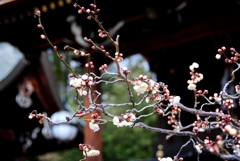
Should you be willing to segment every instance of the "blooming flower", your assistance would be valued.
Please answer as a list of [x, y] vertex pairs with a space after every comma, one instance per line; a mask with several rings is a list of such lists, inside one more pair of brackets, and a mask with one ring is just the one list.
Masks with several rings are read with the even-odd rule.
[[98, 150], [90, 150], [88, 151], [83, 151], [84, 156], [87, 154], [88, 157], [98, 156], [100, 153], [100, 151]]
[[99, 125], [92, 122], [89, 122], [89, 125], [90, 129], [94, 131], [95, 132], [99, 130], [100, 130]]
[[236, 85], [235, 88], [237, 94], [240, 94], [240, 86], [238, 85]]
[[82, 79], [76, 78], [74, 80], [73, 78], [70, 82], [70, 86], [76, 88], [81, 87], [81, 85]]
[[157, 160], [161, 161], [173, 161], [172, 158], [168, 157], [159, 159]]
[[190, 83], [192, 84], [189, 84], [187, 88], [190, 90], [194, 90], [196, 88], [196, 84]]
[[199, 145], [195, 145], [195, 148], [198, 153], [202, 153], [202, 150]]
[[144, 82], [142, 82], [138, 85], [136, 85], [133, 87], [135, 91], [139, 94], [142, 94], [146, 92], [148, 88], [148, 84]]
[[173, 99], [173, 100], [172, 104], [175, 105], [177, 105], [180, 101], [181, 98], [179, 96], [175, 96]]
[[[125, 120], [121, 121], [120, 121], [118, 117], [115, 116], [113, 119], [113, 124], [117, 126], [118, 127], [129, 126], [133, 125], [133, 122], [129, 122]], [[128, 121], [131, 121], [135, 120], [135, 115], [131, 117], [134, 117]], [[123, 118], [125, 116], [124, 114]]]

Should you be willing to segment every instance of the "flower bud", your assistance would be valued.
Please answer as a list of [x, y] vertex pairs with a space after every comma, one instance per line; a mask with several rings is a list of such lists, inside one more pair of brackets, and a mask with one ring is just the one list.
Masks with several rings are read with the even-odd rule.
[[46, 36], [42, 34], [41, 36], [40, 34], [41, 39], [46, 39]]

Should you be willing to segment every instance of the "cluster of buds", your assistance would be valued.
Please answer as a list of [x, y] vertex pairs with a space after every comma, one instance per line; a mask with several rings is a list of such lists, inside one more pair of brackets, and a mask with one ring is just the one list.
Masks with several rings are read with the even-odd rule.
[[100, 71], [106, 70], [108, 66], [106, 65], [108, 64], [104, 64], [100, 67], [99, 68]]
[[39, 118], [39, 123], [42, 124], [43, 124], [44, 120], [44, 114], [39, 113], [39, 114], [30, 113], [28, 117], [30, 119], [34, 118], [35, 116], [38, 120]]
[[215, 57], [216, 59], [220, 59], [222, 55], [226, 50], [226, 47], [224, 45], [222, 48], [218, 49], [218, 52]]
[[99, 29], [98, 32], [99, 37], [103, 38], [107, 37], [107, 34], [104, 33], [103, 30]]
[[233, 99], [228, 98], [228, 99], [223, 100], [223, 106], [228, 109], [230, 109], [234, 107], [234, 104]]
[[197, 97], [208, 94], [208, 90], [207, 90], [201, 91], [203, 90], [199, 90], [197, 91], [196, 89], [196, 97]]
[[209, 100], [216, 100], [214, 101], [220, 105], [222, 104], [222, 101], [221, 94], [214, 93], [214, 95], [209, 97]]
[[99, 150], [95, 150], [93, 146], [85, 144], [79, 144], [79, 149], [82, 150], [83, 150], [83, 155], [89, 157], [97, 156], [101, 153], [100, 152]]
[[100, 47], [102, 52], [107, 56], [110, 56], [110, 53], [107, 51], [106, 50], [104, 46], [102, 46]]
[[219, 153], [220, 149], [223, 145], [222, 139], [223, 138], [219, 135], [216, 136], [216, 141], [214, 142], [211, 140], [210, 139], [208, 136], [205, 138], [204, 142], [208, 150], [213, 153]]
[[[233, 56], [230, 57], [230, 60], [229, 58], [225, 58], [225, 63], [232, 63], [238, 60], [239, 60], [240, 56], [240, 54], [235, 50], [236, 49], [232, 47], [231, 46], [230, 51]], [[223, 46], [222, 48], [218, 49], [218, 54], [216, 54], [215, 58], [218, 59], [220, 59], [222, 55], [223, 55], [226, 50], [226, 47]]]
[[170, 125], [173, 124], [171, 125], [175, 125], [171, 127], [174, 127], [178, 125], [177, 123], [176, 116], [177, 115], [172, 114], [171, 116], [168, 116], [168, 121], [166, 122]]
[[85, 67], [86, 67], [89, 68], [87, 67], [94, 68], [93, 62], [91, 61], [87, 63], [86, 62]]
[[[231, 115], [225, 115], [223, 116], [222, 116], [220, 121], [217, 123], [216, 127], [224, 127], [224, 126], [229, 124], [229, 123], [232, 119]], [[218, 112], [222, 114], [223, 114], [223, 111], [218, 109], [216, 109], [216, 112]]]
[[91, 115], [92, 119], [89, 123], [89, 125], [90, 129], [94, 131], [95, 132], [100, 130], [98, 123], [100, 122], [101, 116], [100, 117], [98, 113], [95, 113]]
[[209, 124], [209, 122], [207, 120], [203, 121], [202, 120], [199, 116], [197, 119], [197, 121], [194, 121], [193, 126], [193, 130], [196, 135], [198, 132], [204, 132], [206, 128]]
[[87, 13], [89, 16], [86, 17], [88, 18], [86, 19], [91, 20], [93, 15], [96, 15], [99, 11], [100, 13], [100, 9], [97, 9], [97, 6], [94, 4], [90, 4], [90, 7], [94, 8], [92, 9], [94, 10], [88, 9], [83, 8], [85, 7], [81, 7], [78, 11], [79, 15], [80, 14], [83, 12]]
[[117, 126], [118, 127], [128, 126], [132, 126], [136, 120], [136, 116], [132, 113], [128, 113], [124, 114], [121, 114], [122, 118], [116, 117], [116, 115], [113, 119], [113, 124]]
[[189, 66], [191, 78], [192, 79], [187, 81], [188, 85], [188, 87], [186, 87], [190, 90], [195, 90], [196, 88], [196, 84], [199, 82], [203, 79], [203, 74], [196, 72], [195, 71], [196, 68], [200, 68], [199, 67], [198, 63], [194, 62], [193, 64]]
[[77, 50], [76, 48], [74, 51], [74, 53], [75, 55], [80, 56], [85, 56], [86, 55], [85, 52]]
[[84, 36], [84, 40], [90, 43], [93, 43], [92, 39], [85, 37]]
[[123, 70], [123, 74], [127, 75], [131, 73], [130, 72], [127, 67], [123, 67], [122, 70]]
[[87, 93], [87, 86], [89, 86], [93, 85], [93, 77], [91, 76], [89, 76], [86, 74], [84, 75], [80, 78], [74, 78], [74, 79], [70, 81], [70, 87], [75, 88], [78, 92], [80, 96], [84, 95], [84, 97]]
[[115, 55], [115, 59], [118, 63], [119, 62], [123, 60], [123, 54], [118, 52], [116, 52]]
[[240, 54], [234, 49], [236, 48], [232, 48], [231, 46], [230, 51], [233, 56], [231, 57], [230, 58], [230, 59], [233, 63], [233, 61], [238, 61], [240, 58]]
[[[230, 59], [226, 58], [225, 61], [225, 63], [233, 63], [235, 61], [239, 60], [240, 56], [240, 54], [234, 49], [236, 48], [232, 48], [231, 46], [230, 51], [233, 56], [230, 57]], [[220, 48], [222, 49], [218, 49], [218, 54], [216, 54], [216, 59], [220, 59], [222, 54], [225, 54], [223, 53], [227, 50], [226, 49], [225, 47]]]

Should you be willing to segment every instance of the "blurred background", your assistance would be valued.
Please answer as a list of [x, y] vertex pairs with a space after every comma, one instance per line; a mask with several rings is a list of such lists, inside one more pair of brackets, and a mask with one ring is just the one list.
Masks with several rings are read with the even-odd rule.
[[[76, 73], [83, 74], [86, 60], [76, 56], [71, 52], [63, 50], [66, 44], [87, 52], [91, 53], [96, 69], [106, 62], [109, 66], [107, 70], [114, 71], [114, 65], [99, 52], [91, 49], [90, 45], [83, 40], [85, 36], [92, 39], [99, 45], [104, 45], [110, 54], [114, 54], [114, 46], [107, 40], [98, 37], [98, 25], [93, 21], [87, 20], [87, 16], [78, 14], [77, 9], [72, 6], [76, 2], [72, 0], [0, 0], [0, 98], [1, 102], [0, 135], [1, 157], [9, 161], [44, 161], [79, 160], [82, 156], [82, 152], [78, 148], [79, 143], [87, 142], [93, 144], [95, 148], [101, 150], [101, 156], [87, 159], [89, 160], [118, 161], [122, 160], [133, 161], [156, 161], [158, 157], [177, 155], [178, 150], [189, 138], [172, 137], [169, 141], [165, 139], [166, 135], [139, 129], [117, 128], [110, 123], [102, 126], [100, 131], [94, 133], [90, 131], [86, 123], [77, 119], [67, 124], [55, 126], [45, 122], [40, 125], [37, 119], [29, 120], [28, 115], [34, 110], [44, 114], [57, 121], [65, 120], [65, 116], [70, 116], [78, 108], [74, 99], [75, 93], [69, 87], [68, 69], [60, 63], [47, 42], [41, 39], [42, 30], [37, 28], [38, 21], [33, 14], [39, 9], [42, 13], [42, 23], [50, 39], [58, 48], [63, 57], [74, 69]], [[209, 89], [209, 96], [219, 92], [224, 84], [230, 77], [230, 73], [233, 69], [231, 65], [225, 64], [223, 60], [216, 60], [215, 56], [218, 48], [224, 46], [228, 49], [234, 46], [238, 51], [240, 31], [240, 0], [165, 0], [157, 1], [151, 0], [133, 1], [108, 0], [102, 1], [96, 0], [96, 5], [100, 8], [99, 19], [113, 37], [120, 35], [119, 45], [125, 59], [122, 63], [131, 69], [131, 77], [136, 77], [141, 73], [153, 79], [167, 84], [172, 95], [181, 95], [181, 102], [190, 107], [193, 105], [193, 93], [187, 89], [187, 80], [190, 79], [189, 67], [194, 61], [200, 64], [199, 72], [203, 74], [205, 78], [197, 85], [200, 90]], [[103, 93], [100, 102], [126, 102], [128, 98], [124, 91], [125, 86], [120, 84], [116, 86], [103, 86], [96, 87]], [[167, 123], [166, 119], [156, 115], [142, 120], [146, 124], [157, 127], [171, 128]], [[181, 156], [188, 160], [196, 160], [197, 156], [195, 151], [190, 144], [182, 150]], [[186, 125], [193, 122], [195, 118], [183, 113], [183, 124]], [[119, 109], [111, 108], [107, 109], [118, 116], [126, 111], [129, 107]], [[93, 0], [78, 0], [79, 5], [89, 8]], [[199, 158], [217, 159], [216, 157], [204, 152]], [[233, 108], [235, 118], [239, 117], [239, 109]], [[234, 86], [229, 88], [229, 92], [234, 92]], [[239, 82], [238, 75], [235, 82]], [[214, 137], [214, 132], [209, 135]], [[90, 136], [95, 136], [93, 141]], [[101, 74], [96, 70], [96, 74]]]

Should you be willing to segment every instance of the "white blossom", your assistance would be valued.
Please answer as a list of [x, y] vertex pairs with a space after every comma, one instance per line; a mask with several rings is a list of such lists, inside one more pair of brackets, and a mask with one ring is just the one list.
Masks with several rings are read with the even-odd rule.
[[179, 96], [175, 96], [173, 99], [173, 100], [172, 104], [175, 105], [177, 105], [180, 101], [181, 98]]
[[202, 153], [202, 150], [199, 145], [195, 145], [195, 148], [198, 153]]
[[83, 151], [84, 156], [87, 154], [88, 157], [98, 156], [100, 153], [100, 151], [98, 150], [90, 150], [88, 151]]
[[194, 83], [190, 84], [189, 84], [187, 88], [190, 90], [192, 90], [196, 89], [196, 84], [192, 84]]
[[198, 68], [199, 66], [199, 64], [195, 62], [192, 64], [194, 68]]
[[172, 158], [168, 157], [164, 158], [162, 158], [158, 161], [173, 161]]
[[84, 74], [83, 76], [82, 74], [82, 78], [83, 80], [87, 80], [88, 79], [88, 75]]
[[189, 69], [192, 71], [194, 71], [194, 68], [198, 68], [199, 66], [199, 64], [195, 62], [193, 64], [189, 66]]
[[235, 86], [236, 93], [239, 94], [240, 94], [240, 88], [237, 86]]
[[119, 118], [115, 116], [113, 119], [113, 124], [117, 126], [119, 125]]
[[203, 74], [199, 73], [199, 75], [200, 76], [196, 77], [197, 82], [201, 81], [203, 78]]
[[142, 94], [146, 92], [148, 88], [148, 84], [144, 82], [142, 82], [138, 85], [136, 85], [133, 87], [136, 92], [140, 94]]
[[[133, 122], [129, 122], [125, 120], [121, 121], [120, 121], [118, 117], [115, 116], [113, 119], [113, 124], [117, 126], [118, 127], [128, 126], [132, 126], [133, 124]], [[135, 120], [136, 119], [135, 116], [135, 114], [133, 118]]]
[[99, 125], [92, 122], [89, 122], [89, 125], [90, 129], [94, 131], [95, 132], [99, 130], [100, 130]]
[[82, 79], [78, 78], [75, 78], [70, 81], [70, 86], [76, 88], [81, 87]]
[[222, 58], [221, 57], [221, 55], [220, 54], [216, 54], [215, 58], [218, 59]]

